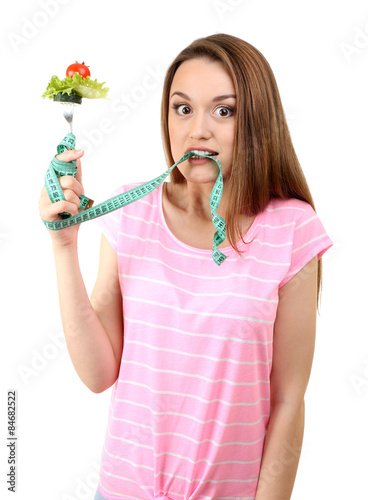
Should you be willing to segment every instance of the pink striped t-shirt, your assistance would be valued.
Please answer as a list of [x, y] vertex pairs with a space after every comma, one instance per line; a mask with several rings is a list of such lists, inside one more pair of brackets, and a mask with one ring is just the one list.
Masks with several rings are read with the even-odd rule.
[[[162, 214], [162, 185], [142, 199], [95, 220], [118, 255], [118, 267], [124, 313], [124, 345], [119, 376], [112, 390], [105, 441], [101, 459], [99, 491], [107, 500], [156, 499], [188, 500], [196, 498], [211, 499], [255, 499], [263, 448], [270, 412], [270, 375], [272, 363], [273, 329], [278, 303], [278, 290], [317, 254], [319, 259], [333, 244], [316, 213], [308, 203], [295, 199], [272, 199], [266, 209], [257, 215], [245, 238], [252, 244], [239, 246], [246, 250], [242, 260], [230, 246], [221, 250], [229, 257], [219, 266], [214, 263], [211, 250], [193, 248], [177, 239], [168, 227]], [[114, 196], [141, 184], [124, 185], [113, 192]]]

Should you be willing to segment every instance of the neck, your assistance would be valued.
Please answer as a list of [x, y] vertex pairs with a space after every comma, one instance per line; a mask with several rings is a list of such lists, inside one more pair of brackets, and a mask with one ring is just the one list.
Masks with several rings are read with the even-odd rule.
[[[197, 217], [207, 221], [212, 222], [210, 202], [210, 196], [215, 183], [216, 182], [206, 183], [195, 183], [188, 181], [186, 181], [180, 184], [171, 185], [168, 191], [168, 197], [172, 203], [180, 209], [186, 212], [190, 216]], [[224, 179], [223, 191], [219, 207], [217, 212], [220, 216], [224, 217], [226, 211], [228, 196], [228, 182]]]

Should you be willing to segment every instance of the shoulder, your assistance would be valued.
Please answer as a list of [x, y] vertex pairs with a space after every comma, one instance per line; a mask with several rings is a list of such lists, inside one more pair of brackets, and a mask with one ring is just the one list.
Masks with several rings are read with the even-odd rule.
[[302, 222], [315, 219], [317, 218], [317, 214], [311, 205], [306, 201], [294, 198], [285, 199], [277, 198], [272, 198], [264, 211], [264, 217], [269, 221], [275, 224], [287, 224], [298, 225]]
[[295, 198], [290, 198], [286, 199], [280, 198], [272, 198], [266, 207], [266, 211], [271, 212], [282, 214], [291, 214], [296, 217], [304, 215], [306, 212], [309, 213], [314, 212], [313, 207], [306, 201]]

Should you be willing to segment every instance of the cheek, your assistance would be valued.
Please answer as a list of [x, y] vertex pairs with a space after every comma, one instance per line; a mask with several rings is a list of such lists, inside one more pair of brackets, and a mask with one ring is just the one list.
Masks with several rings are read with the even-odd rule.
[[175, 126], [173, 124], [172, 120], [169, 119], [168, 122], [168, 128], [169, 136], [171, 140], [175, 137]]
[[228, 153], [232, 160], [233, 157], [235, 141], [235, 138], [233, 134], [231, 133], [230, 133], [227, 138], [227, 145]]
[[233, 146], [235, 142], [235, 130], [233, 125], [232, 125], [225, 131], [224, 136], [228, 146]]
[[169, 119], [168, 125], [169, 139], [170, 139], [171, 149], [173, 154], [178, 151], [181, 151], [183, 145], [181, 139], [179, 128], [172, 122], [171, 123]]

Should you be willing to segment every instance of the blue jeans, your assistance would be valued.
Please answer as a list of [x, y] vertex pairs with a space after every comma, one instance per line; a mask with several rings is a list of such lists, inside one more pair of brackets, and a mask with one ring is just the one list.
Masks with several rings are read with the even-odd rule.
[[95, 500], [106, 500], [105, 497], [102, 496], [98, 489], [97, 488], [96, 493], [94, 499]]

